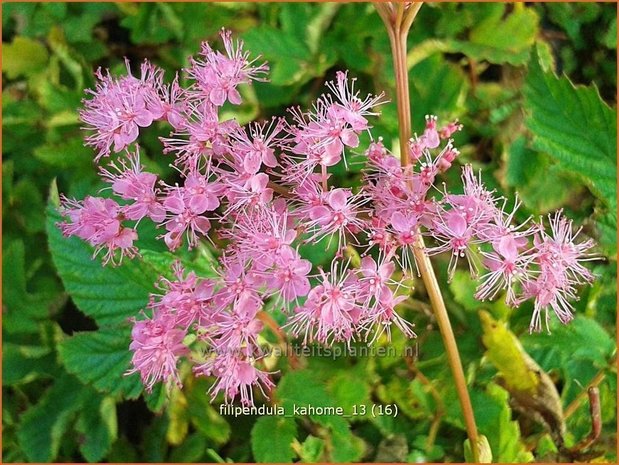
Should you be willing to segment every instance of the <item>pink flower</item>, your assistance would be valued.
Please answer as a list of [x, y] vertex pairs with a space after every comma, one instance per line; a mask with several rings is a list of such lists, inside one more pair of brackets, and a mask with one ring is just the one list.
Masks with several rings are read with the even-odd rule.
[[163, 201], [163, 205], [168, 213], [167, 218], [164, 224], [168, 232], [163, 236], [168, 247], [172, 250], [176, 250], [182, 243], [182, 237], [186, 232], [189, 248], [195, 247], [198, 243], [199, 236], [206, 236], [211, 226], [209, 219], [203, 214], [218, 207], [218, 202], [212, 193], [206, 192], [197, 192], [190, 190], [196, 186], [192, 185], [189, 188], [181, 187], [170, 188], [168, 193]]
[[257, 173], [262, 163], [268, 167], [273, 168], [278, 165], [273, 146], [278, 142], [277, 136], [283, 126], [282, 120], [273, 118], [270, 123], [265, 122], [262, 124], [255, 123], [248, 126], [250, 136], [249, 137], [245, 129], [240, 129], [229, 134], [232, 141], [231, 150], [234, 156], [242, 158], [245, 169], [245, 171], [252, 174]]
[[422, 136], [420, 137], [421, 143], [425, 148], [432, 149], [438, 147], [440, 143], [439, 135], [436, 127], [437, 121], [437, 117], [433, 115], [425, 115], [426, 123], [426, 127], [424, 132]]
[[192, 67], [187, 70], [190, 77], [195, 79], [199, 88], [213, 105], [222, 106], [227, 99], [231, 104], [239, 105], [242, 99], [237, 89], [238, 84], [249, 83], [253, 80], [264, 81], [264, 76], [268, 70], [268, 66], [264, 64], [253, 66], [256, 59], [250, 61], [248, 52], [243, 52], [243, 42], [239, 40], [235, 44], [232, 39], [230, 31], [222, 29], [220, 35], [224, 44], [225, 54], [213, 50], [208, 43], [203, 42], [201, 53], [203, 60], [191, 60]]
[[251, 294], [245, 294], [235, 301], [233, 307], [230, 311], [225, 311], [214, 315], [213, 324], [214, 330], [207, 336], [213, 347], [221, 352], [232, 351], [236, 351], [242, 348], [249, 350], [254, 347], [258, 351], [258, 335], [262, 331], [263, 323], [255, 317], [262, 306], [262, 302], [258, 299], [254, 298]]
[[172, 83], [167, 85], [160, 82], [157, 87], [160, 94], [161, 100], [153, 102], [154, 112], [161, 115], [161, 119], [165, 119], [175, 129], [180, 129], [184, 127], [186, 123], [186, 114], [188, 107], [187, 95], [185, 89], [180, 86], [178, 82], [178, 75], [176, 75]]
[[215, 294], [214, 299], [216, 309], [221, 310], [230, 305], [236, 305], [237, 302], [241, 301], [247, 306], [249, 300], [260, 302], [258, 294], [261, 283], [258, 275], [252, 270], [247, 270], [243, 261], [236, 259], [230, 259], [225, 256], [222, 260], [223, 269], [220, 272], [223, 287]]
[[188, 349], [183, 343], [185, 331], [174, 327], [171, 320], [164, 316], [144, 320], [134, 321], [132, 332], [132, 341], [129, 348], [133, 353], [132, 360], [133, 368], [128, 371], [127, 375], [138, 372], [147, 391], [152, 391], [154, 384], [160, 381], [169, 382], [182, 386], [177, 367], [178, 361], [180, 357], [188, 354]]
[[418, 224], [416, 216], [407, 212], [407, 214], [402, 213], [399, 211], [395, 211], [391, 217], [391, 226], [394, 236], [402, 246], [409, 246], [413, 244], [418, 233]]
[[185, 171], [199, 170], [205, 166], [210, 166], [212, 159], [220, 157], [228, 151], [229, 144], [228, 139], [229, 134], [238, 130], [238, 124], [235, 120], [219, 121], [217, 110], [212, 104], [198, 101], [189, 101], [184, 111], [184, 123], [173, 132], [173, 137], [160, 139], [164, 146], [163, 153], [175, 155], [175, 164]]
[[493, 299], [500, 290], [505, 289], [507, 293], [506, 304], [514, 306], [517, 302], [514, 285], [518, 282], [528, 281], [530, 277], [529, 264], [531, 260], [530, 256], [519, 254], [517, 239], [511, 234], [507, 234], [502, 237], [493, 243], [494, 252], [480, 252], [484, 258], [483, 263], [489, 272], [480, 277], [480, 284], [474, 297], [482, 301], [489, 299]]
[[267, 273], [266, 282], [267, 286], [274, 291], [278, 291], [283, 298], [288, 301], [293, 301], [300, 297], [307, 295], [311, 287], [307, 275], [310, 271], [313, 265], [307, 260], [301, 259], [299, 253], [288, 247], [282, 250], [275, 262], [275, 269]]
[[303, 343], [317, 341], [326, 344], [330, 344], [334, 342], [345, 341], [349, 342], [353, 337], [358, 323], [363, 312], [363, 308], [356, 302], [360, 290], [358, 280], [348, 271], [342, 271], [338, 277], [334, 262], [331, 273], [327, 274], [321, 271], [322, 281], [309, 292], [307, 300], [303, 306], [296, 309], [296, 313], [286, 325], [290, 327], [294, 336], [304, 335]]
[[101, 169], [101, 174], [107, 181], [112, 183], [112, 190], [123, 199], [128, 200], [134, 200], [133, 204], [122, 207], [123, 213], [127, 219], [139, 221], [146, 216], [150, 217], [154, 222], [160, 223], [165, 219], [166, 211], [157, 198], [158, 190], [154, 187], [158, 178], [155, 174], [143, 171], [143, 168], [140, 163], [139, 147], [135, 154], [127, 153], [128, 163], [124, 160], [120, 159], [119, 166], [113, 163], [109, 166], [117, 172], [113, 174], [110, 170]]
[[391, 340], [391, 327], [394, 323], [406, 337], [410, 338], [417, 337], [413, 330], [414, 325], [403, 318], [395, 311], [395, 307], [399, 304], [408, 299], [408, 296], [402, 295], [396, 297], [391, 289], [387, 287], [380, 295], [375, 304], [369, 311], [365, 313], [360, 325], [366, 332], [365, 338], [368, 339], [370, 333], [374, 331], [374, 335], [370, 342], [370, 344], [385, 332], [389, 341]]
[[457, 119], [455, 121], [451, 122], [444, 126], [439, 130], [439, 135], [441, 139], [448, 139], [456, 132], [462, 130], [463, 126], [463, 125], [459, 123]]
[[229, 188], [226, 195], [229, 201], [229, 206], [225, 213], [226, 215], [235, 210], [244, 209], [250, 207], [257, 208], [266, 207], [271, 201], [273, 197], [273, 192], [272, 188], [267, 187], [269, 182], [269, 176], [265, 173], [259, 173], [249, 177], [246, 181], [237, 180], [232, 177], [227, 178]]
[[121, 212], [121, 207], [114, 200], [88, 196], [83, 202], [62, 198], [61, 214], [69, 218], [69, 222], [57, 223], [65, 236], [74, 235], [89, 242], [95, 249], [95, 256], [103, 249], [107, 249], [103, 259], [103, 264], [110, 262], [114, 265], [120, 264], [125, 255], [132, 259], [137, 253], [137, 249], [132, 245], [137, 238], [137, 234], [134, 229], [123, 227], [121, 222], [124, 218]]
[[387, 102], [383, 99], [384, 93], [377, 96], [367, 95], [363, 101], [359, 97], [359, 92], [354, 89], [356, 78], [351, 78], [349, 86], [348, 73], [339, 71], [336, 74], [336, 81], [331, 81], [326, 84], [333, 94], [337, 101], [333, 106], [333, 111], [337, 117], [348, 123], [353, 131], [357, 132], [365, 130], [369, 128], [366, 116], [374, 116], [378, 114], [370, 109]]
[[362, 276], [359, 280], [361, 288], [361, 293], [367, 295], [368, 299], [373, 297], [378, 300], [382, 297], [380, 296], [389, 289], [387, 285], [390, 281], [391, 277], [395, 270], [395, 264], [389, 261], [385, 261], [378, 265], [372, 257], [366, 256], [361, 261], [360, 271]]
[[467, 222], [466, 216], [460, 212], [452, 209], [448, 210], [442, 208], [437, 211], [437, 215], [431, 232], [432, 236], [440, 245], [426, 249], [431, 256], [442, 252], [449, 251], [451, 255], [449, 266], [449, 279], [452, 278], [459, 258], [466, 257], [468, 261], [472, 275], [476, 272], [475, 264], [472, 260], [470, 253], [469, 246], [477, 241], [474, 236], [475, 231], [474, 227], [474, 223]]
[[364, 227], [364, 222], [357, 217], [361, 211], [360, 206], [368, 200], [357, 195], [353, 195], [349, 190], [343, 189], [332, 189], [325, 197], [323, 204], [312, 207], [308, 212], [311, 220], [309, 227], [315, 227], [315, 232], [311, 240], [330, 234], [337, 233], [339, 236], [340, 245], [344, 243], [346, 239], [346, 234], [353, 234]]
[[116, 152], [120, 152], [137, 139], [140, 127], [146, 127], [151, 125], [153, 121], [162, 117], [162, 106], [158, 86], [161, 80], [162, 70], [145, 61], [141, 67], [142, 75], [140, 79], [133, 77], [127, 60], [127, 67], [128, 75], [117, 79], [112, 78], [109, 72], [105, 76], [99, 69], [95, 74], [98, 80], [95, 91], [86, 91], [94, 96], [91, 100], [84, 100], [84, 108], [80, 113], [80, 117], [86, 125], [86, 129], [95, 132], [86, 138], [86, 144], [94, 147], [98, 152], [95, 160], [98, 161], [100, 157], [109, 155], [112, 148]]
[[236, 254], [252, 260], [255, 269], [264, 270], [271, 268], [282, 253], [287, 252], [297, 235], [296, 230], [290, 229], [292, 225], [287, 212], [287, 205], [283, 213], [280, 213], [274, 208], [258, 208], [237, 215], [232, 228], [222, 233], [222, 237], [228, 238], [234, 241], [234, 250]]
[[539, 267], [539, 274], [536, 280], [526, 282], [522, 300], [535, 297], [535, 307], [530, 327], [530, 331], [541, 331], [541, 314], [544, 310], [547, 330], [549, 318], [548, 309], [551, 308], [562, 323], [566, 323], [573, 319], [573, 309], [569, 301], [576, 299], [575, 285], [590, 282], [594, 279], [594, 275], [582, 265], [582, 262], [597, 259], [592, 255], [586, 252], [594, 246], [592, 239], [576, 244], [575, 240], [581, 229], [573, 233], [571, 221], [562, 216], [560, 211], [549, 217], [551, 230], [550, 234], [546, 233], [540, 224], [539, 235], [534, 238], [534, 261]]
[[257, 369], [251, 361], [239, 354], [229, 354], [225, 354], [216, 356], [200, 366], [195, 367], [194, 371], [201, 375], [208, 376], [214, 376], [218, 379], [209, 391], [213, 401], [219, 392], [223, 392], [226, 404], [232, 401], [239, 394], [242, 405], [254, 405], [253, 390], [253, 385], [259, 388], [264, 397], [269, 398], [264, 391], [269, 391], [274, 387], [274, 383], [269, 379], [268, 374]]
[[170, 280], [161, 276], [158, 286], [164, 293], [158, 301], [152, 301], [149, 306], [155, 310], [158, 315], [165, 315], [173, 321], [175, 326], [189, 331], [192, 324], [197, 322], [201, 325], [205, 325], [212, 319], [212, 299], [215, 284], [212, 280], [199, 278], [193, 271], [186, 274], [184, 269], [180, 262], [175, 262], [172, 268], [176, 279]]

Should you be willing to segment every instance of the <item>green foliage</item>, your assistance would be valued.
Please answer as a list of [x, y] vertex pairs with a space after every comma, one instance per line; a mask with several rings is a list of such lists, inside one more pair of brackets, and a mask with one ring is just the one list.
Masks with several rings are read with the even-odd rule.
[[117, 438], [117, 426], [116, 407], [115, 400], [111, 397], [102, 397], [94, 393], [91, 397], [86, 398], [80, 412], [76, 425], [76, 431], [83, 435], [83, 440], [80, 445], [80, 451], [85, 458], [90, 462], [97, 462], [103, 459], [110, 450], [112, 444]]
[[[48, 214], [48, 235], [50, 248], [56, 267], [65, 287], [72, 297], [76, 305], [87, 315], [93, 318], [100, 325], [124, 323], [130, 317], [134, 316], [147, 305], [149, 295], [153, 290], [153, 286], [162, 271], [160, 256], [148, 254], [143, 260], [125, 260], [121, 266], [102, 266], [101, 261], [93, 258], [92, 248], [84, 242], [74, 237], [64, 238], [56, 224], [61, 218], [54, 208], [50, 207]], [[162, 258], [168, 261], [168, 270], [173, 260], [166, 255]]]
[[82, 387], [76, 379], [68, 375], [60, 377], [52, 387], [48, 389], [37, 404], [26, 411], [21, 419], [17, 434], [20, 445], [30, 461], [37, 462], [45, 462], [52, 461], [57, 454], [70, 422], [82, 405], [84, 394]]
[[495, 461], [499, 463], [527, 463], [533, 461], [533, 455], [526, 448], [522, 441], [518, 422], [512, 420], [512, 412], [509, 406], [509, 395], [507, 391], [494, 384], [489, 384], [487, 390], [488, 395], [496, 404], [501, 406], [500, 412], [496, 417], [492, 419], [492, 424], [486, 423], [486, 433], [493, 455]]
[[135, 398], [141, 393], [142, 387], [138, 375], [123, 376], [127, 370], [131, 356], [127, 349], [130, 338], [129, 328], [110, 328], [97, 331], [82, 332], [64, 340], [59, 347], [59, 355], [67, 370], [77, 376], [82, 382], [91, 384], [100, 391], [114, 395], [119, 394], [127, 398]]
[[16, 78], [23, 75], [27, 76], [35, 74], [45, 68], [48, 58], [48, 54], [44, 45], [34, 40], [24, 37], [16, 37], [14, 41], [10, 44], [5, 45], [3, 57], [4, 70], [9, 78]]
[[[469, 34], [469, 40], [465, 42], [455, 41], [450, 47], [465, 54], [476, 60], [486, 60], [492, 63], [508, 63], [514, 65], [522, 65], [528, 60], [530, 46], [534, 43], [536, 34], [538, 30], [538, 15], [533, 9], [525, 8], [523, 4], [518, 4], [514, 7], [514, 11], [506, 15], [506, 4], [500, 3], [495, 3], [485, 9], [483, 18], [472, 17], [474, 22]], [[498, 29], [501, 33], [497, 34]]]
[[550, 72], [544, 72], [536, 53], [530, 63], [525, 89], [526, 103], [532, 115], [527, 119], [527, 125], [534, 135], [534, 147], [547, 153], [558, 161], [563, 168], [582, 176], [598, 197], [613, 211], [617, 209], [616, 156], [616, 113], [602, 101], [595, 87], [587, 88], [575, 88], [568, 78], [558, 78]]
[[[63, 238], [56, 226], [58, 190], [49, 187], [53, 180], [70, 197], [81, 198], [102, 188], [92, 161], [92, 151], [84, 146], [78, 115], [84, 88], [93, 87], [92, 71], [100, 66], [121, 74], [126, 56], [136, 63], [147, 57], [165, 69], [168, 79], [198, 50], [200, 40], [215, 40], [221, 27], [231, 28], [245, 41], [247, 49], [270, 63], [271, 81], [242, 88], [245, 104], [224, 110], [243, 122], [285, 114], [286, 107], [310, 105], [338, 70], [349, 69], [360, 92], [385, 93], [392, 102], [383, 106], [381, 119], [371, 119], [374, 136], [383, 136], [388, 147], [397, 147], [397, 123], [392, 62], [384, 26], [370, 3], [10, 3], [2, 5], [3, 43], [3, 461], [222, 462], [461, 461], [467, 457], [466, 434], [443, 347], [422, 283], [414, 280], [409, 304], [396, 310], [416, 324], [417, 341], [407, 342], [395, 330], [392, 342], [378, 341], [380, 348], [394, 347], [399, 353], [387, 356], [300, 357], [301, 369], [291, 370], [285, 357], [275, 360], [277, 386], [270, 400], [291, 414], [293, 405], [341, 406], [347, 414], [360, 406], [397, 406], [398, 415], [264, 417], [219, 415], [219, 397], [211, 405], [208, 379], [197, 379], [182, 365], [183, 391], [156, 386], [152, 394], [145, 394], [137, 374], [129, 375], [129, 320], [145, 307], [159, 274], [169, 274], [174, 256], [155, 238], [160, 232], [143, 221], [138, 230], [143, 257], [125, 261], [121, 267], [104, 266], [80, 240]], [[616, 404], [615, 340], [616, 312], [616, 7], [601, 3], [508, 3], [424, 3], [411, 31], [408, 60], [414, 131], [422, 131], [425, 113], [462, 120], [466, 128], [454, 140], [462, 152], [457, 163], [472, 163], [488, 186], [511, 199], [516, 191], [523, 202], [519, 221], [560, 208], [600, 244], [596, 252], [606, 259], [592, 264], [597, 280], [590, 289], [579, 291], [575, 320], [567, 327], [551, 321], [552, 334], [527, 334], [532, 307], [526, 303], [514, 311], [500, 302], [477, 302], [473, 297], [476, 285], [463, 267], [447, 285], [446, 259], [433, 258], [457, 338], [479, 427], [494, 462], [592, 460], [615, 462]], [[560, 393], [560, 411], [579, 397], [590, 381], [599, 375], [604, 432], [587, 456], [564, 457], [556, 446], [557, 418], [547, 425], [525, 412], [541, 411], [513, 387], [536, 370], [542, 371], [537, 385]], [[140, 141], [145, 165], [173, 184], [175, 176], [156, 139], [167, 134], [164, 126], [151, 128]], [[204, 276], [211, 275], [216, 252], [206, 245], [180, 256], [185, 266]], [[584, 401], [564, 425], [566, 443], [575, 443], [589, 433], [588, 407]], [[316, 265], [327, 266], [336, 252], [335, 240], [301, 247], [300, 252]], [[333, 183], [358, 189], [361, 163], [333, 169]], [[458, 190], [458, 166], [443, 177], [449, 189]], [[493, 331], [477, 312], [483, 309], [503, 326]], [[403, 357], [401, 351], [411, 347], [415, 355]], [[353, 160], [363, 162], [362, 149]]]
[[252, 449], [254, 456], [258, 462], [285, 463], [290, 463], [295, 455], [292, 448], [292, 443], [295, 439], [297, 434], [297, 430], [294, 419], [274, 416], [265, 416], [258, 419], [253, 426], [251, 434], [251, 439]]

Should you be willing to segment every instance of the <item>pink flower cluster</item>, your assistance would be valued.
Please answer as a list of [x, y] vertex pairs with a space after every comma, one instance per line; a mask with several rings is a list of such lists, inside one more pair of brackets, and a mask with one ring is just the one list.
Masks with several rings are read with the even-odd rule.
[[[225, 102], [238, 106], [243, 100], [238, 85], [265, 79], [267, 66], [250, 59], [241, 41], [233, 42], [229, 32], [222, 31], [224, 52], [215, 51], [206, 43], [185, 73], [191, 84], [182, 88], [177, 77], [170, 85], [163, 82], [163, 71], [145, 61], [140, 79], [130, 75], [118, 78], [97, 71], [98, 83], [80, 116], [90, 130], [86, 142], [97, 151], [96, 160], [118, 153], [114, 162], [100, 171], [116, 199], [88, 197], [82, 202], [63, 198], [61, 211], [67, 220], [59, 224], [64, 234], [77, 236], [105, 252], [104, 262], [120, 263], [122, 256], [135, 257], [136, 224], [145, 219], [156, 223], [169, 250], [174, 251], [186, 244], [190, 249], [207, 240], [225, 242], [214, 277], [201, 277], [176, 262], [171, 279], [162, 277], [143, 318], [134, 320], [131, 346], [133, 367], [149, 390], [159, 381], [181, 384], [178, 368], [181, 357], [193, 362], [195, 375], [215, 377], [210, 394], [252, 405], [254, 386], [265, 395], [274, 385], [261, 366], [262, 311], [283, 312], [288, 318], [285, 328], [304, 343], [371, 342], [397, 328], [407, 337], [414, 337], [413, 326], [395, 310], [408, 296], [406, 280], [416, 273], [415, 253], [421, 234], [432, 239], [427, 254], [448, 253], [450, 277], [461, 259], [467, 260], [473, 277], [481, 273], [476, 298], [486, 300], [505, 292], [507, 304], [515, 306], [530, 298], [536, 303], [530, 329], [540, 331], [542, 315], [547, 323], [550, 309], [565, 323], [573, 317], [569, 301], [576, 298], [576, 285], [593, 281], [593, 275], [583, 265], [594, 242], [576, 242], [571, 222], [558, 213], [550, 218], [550, 233], [539, 223], [513, 224], [518, 201], [511, 212], [506, 212], [506, 201], [487, 189], [469, 164], [462, 167], [463, 194], [437, 190], [437, 176], [451, 167], [459, 153], [450, 137], [462, 127], [456, 120], [439, 128], [436, 116], [428, 116], [424, 133], [411, 139], [406, 167], [377, 138], [365, 151], [366, 165], [360, 190], [330, 186], [329, 168], [347, 162], [345, 153], [360, 146], [360, 136], [371, 129], [368, 120], [383, 101], [382, 95], [361, 97], [347, 73], [340, 72], [309, 111], [293, 108], [289, 120], [278, 118], [241, 127], [235, 120], [221, 120], [220, 111]], [[171, 125], [170, 137], [162, 138], [163, 152], [171, 155], [181, 181], [171, 185], [143, 169], [136, 143], [140, 129], [161, 120]], [[298, 252], [300, 244], [336, 241], [338, 250], [328, 271], [315, 266]]]

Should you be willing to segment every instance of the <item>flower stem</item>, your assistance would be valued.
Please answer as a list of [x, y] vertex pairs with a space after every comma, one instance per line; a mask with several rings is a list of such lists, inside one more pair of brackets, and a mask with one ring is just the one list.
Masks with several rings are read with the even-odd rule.
[[[401, 166], [409, 166], [409, 160], [407, 143], [411, 136], [411, 116], [407, 59], [407, 39], [409, 30], [423, 2], [414, 2], [408, 6], [398, 2], [382, 3], [375, 2], [376, 9], [386, 25], [390, 40], [395, 74], [397, 107], [398, 112]], [[478, 434], [471, 402], [468, 391], [460, 357], [453, 331], [436, 276], [429, 258], [426, 252], [422, 236], [417, 234], [413, 250], [418, 268], [428, 293], [434, 314], [445, 346], [450, 367], [459, 399], [472, 452], [474, 462], [479, 462]]]

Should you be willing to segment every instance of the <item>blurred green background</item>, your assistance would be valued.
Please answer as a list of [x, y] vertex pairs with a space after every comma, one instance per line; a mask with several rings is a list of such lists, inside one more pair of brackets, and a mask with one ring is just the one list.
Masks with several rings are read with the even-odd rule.
[[[155, 243], [142, 260], [113, 270], [88, 261], [91, 251], [79, 241], [64, 241], [53, 226], [56, 217], [47, 200], [59, 191], [80, 198], [100, 188], [91, 150], [84, 147], [77, 115], [84, 88], [93, 87], [93, 71], [100, 66], [118, 74], [124, 71], [123, 56], [137, 63], [146, 58], [165, 68], [169, 79], [199, 50], [200, 40], [215, 41], [220, 27], [230, 28], [242, 38], [253, 55], [262, 54], [271, 64], [271, 81], [243, 88], [244, 105], [224, 110], [242, 123], [284, 113], [288, 106], [310, 104], [339, 69], [348, 69], [362, 92], [386, 92], [393, 102], [394, 87], [388, 37], [371, 4], [241, 3], [3, 3], [2, 10], [3, 38], [2, 138], [3, 252], [3, 461], [217, 462], [228, 461], [463, 461], [465, 432], [442, 345], [421, 282], [403, 312], [417, 327], [414, 360], [394, 357], [309, 358], [300, 370], [291, 371], [285, 358], [270, 361], [278, 386], [274, 394], [281, 403], [332, 405], [396, 405], [400, 414], [371, 417], [224, 417], [207, 399], [208, 384], [185, 373], [185, 389], [166, 398], [160, 389], [145, 398], [136, 376], [122, 377], [129, 364], [127, 319], [145, 305], [157, 274], [166, 270], [170, 258]], [[444, 258], [434, 259], [457, 337], [480, 431], [488, 437], [495, 462], [616, 460], [616, 76], [616, 5], [610, 3], [460, 4], [424, 4], [409, 38], [409, 62], [414, 129], [422, 132], [424, 114], [436, 114], [443, 120], [458, 117], [465, 127], [455, 140], [463, 155], [457, 160], [482, 169], [485, 183], [511, 199], [517, 191], [524, 204], [519, 219], [561, 209], [597, 241], [600, 260], [591, 264], [599, 278], [575, 303], [577, 318], [567, 328], [554, 325], [552, 334], [528, 335], [531, 304], [512, 311], [501, 303], [478, 303], [472, 297], [475, 285], [462, 268], [448, 286]], [[513, 345], [508, 337], [488, 348], [483, 341], [505, 324], [556, 386], [565, 410], [592, 380], [600, 380], [603, 432], [592, 447], [571, 455], [557, 450], [550, 433], [530, 408], [519, 404], [502, 378], [522, 375], [499, 360]], [[160, 152], [158, 136], [167, 134], [165, 126], [154, 125], [139, 137], [147, 166], [168, 180], [175, 175]], [[566, 445], [577, 444], [591, 428], [586, 398], [566, 420]], [[396, 104], [383, 105], [383, 116], [372, 121], [374, 136], [383, 136], [388, 147], [397, 147]], [[342, 165], [335, 168], [335, 184], [357, 187], [361, 165], [353, 163], [347, 172]], [[185, 258], [197, 269], [208, 269], [208, 249]], [[332, 258], [317, 246], [304, 250], [316, 264]], [[443, 179], [457, 191], [459, 171], [456, 166]], [[478, 311], [485, 309], [497, 324], [482, 326]], [[396, 336], [393, 345], [400, 351], [409, 343]]]

